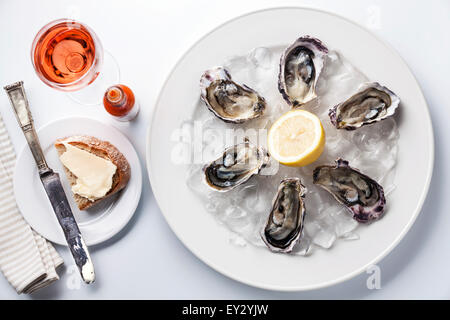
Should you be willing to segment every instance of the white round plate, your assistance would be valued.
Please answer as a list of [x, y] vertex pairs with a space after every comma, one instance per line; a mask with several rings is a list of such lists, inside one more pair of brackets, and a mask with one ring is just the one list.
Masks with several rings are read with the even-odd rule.
[[[168, 77], [159, 96], [148, 133], [147, 150], [147, 166], [155, 197], [169, 225], [182, 242], [198, 257], [214, 269], [234, 279], [253, 286], [274, 290], [293, 291], [314, 289], [338, 283], [357, 275], [379, 261], [395, 247], [410, 228], [420, 211], [428, 190], [434, 161], [434, 142], [430, 117], [420, 87], [406, 64], [395, 51], [367, 30], [344, 18], [318, 10], [302, 8], [279, 8], [260, 11], [239, 17], [224, 24], [209, 33], [191, 47], [178, 62]], [[340, 241], [328, 250], [317, 250], [310, 256], [304, 257], [275, 254], [264, 248], [258, 248], [251, 245], [240, 247], [229, 243], [229, 231], [219, 224], [212, 215], [208, 214], [200, 201], [185, 185], [186, 165], [177, 165], [170, 161], [172, 149], [177, 142], [171, 140], [171, 135], [184, 119], [189, 119], [195, 106], [191, 103], [199, 98], [199, 79], [204, 70], [224, 62], [228, 57], [245, 54], [257, 47], [287, 46], [301, 35], [309, 35], [319, 38], [330, 48], [339, 51], [370, 79], [382, 83], [396, 92], [403, 101], [396, 117], [400, 133], [398, 158], [395, 181], [397, 188], [389, 195], [388, 212], [382, 219], [370, 225], [358, 228], [360, 239], [356, 241]]]
[[[132, 144], [120, 131], [111, 126], [92, 119], [80, 117], [73, 117], [57, 120], [46, 125], [38, 130], [38, 134], [44, 154], [50, 168], [59, 173], [62, 184], [76, 220], [87, 245], [93, 245], [103, 242], [118, 233], [127, 223], [131, 218], [139, 202], [142, 186], [142, 172], [138, 156]], [[125, 189], [103, 203], [99, 204], [88, 210], [80, 211], [74, 201], [71, 193], [70, 186], [58, 157], [54, 144], [56, 139], [77, 134], [91, 135], [110, 142], [122, 152], [131, 166], [131, 177]], [[24, 217], [34, 230], [52, 242], [62, 245], [67, 245], [65, 238], [38, 175], [38, 171], [29, 148], [25, 146], [18, 157], [13, 177], [14, 189], [17, 204]]]

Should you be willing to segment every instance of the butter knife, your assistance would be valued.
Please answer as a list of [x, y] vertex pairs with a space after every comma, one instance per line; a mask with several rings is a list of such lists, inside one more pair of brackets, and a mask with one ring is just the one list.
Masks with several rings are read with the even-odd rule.
[[20, 81], [4, 87], [8, 95], [17, 119], [25, 136], [33, 156], [37, 165], [40, 178], [64, 234], [70, 250], [83, 280], [88, 284], [94, 282], [95, 278], [94, 267], [87, 248], [77, 224], [75, 220], [60, 180], [59, 174], [53, 171], [47, 164], [35, 129], [28, 102], [23, 85], [23, 81]]

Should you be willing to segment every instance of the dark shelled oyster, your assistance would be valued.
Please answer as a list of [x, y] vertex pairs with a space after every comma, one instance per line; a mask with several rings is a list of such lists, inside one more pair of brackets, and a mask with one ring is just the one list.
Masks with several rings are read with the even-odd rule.
[[250, 179], [253, 175], [258, 174], [261, 169], [269, 163], [269, 155], [262, 147], [257, 147], [246, 138], [245, 138], [244, 142], [225, 149], [224, 153], [217, 159], [206, 165], [203, 169], [205, 176], [206, 183], [212, 188], [218, 191], [227, 191], [232, 189], [239, 185], [244, 183]]
[[335, 166], [329, 165], [325, 165], [316, 167], [313, 172], [313, 183], [320, 186], [332, 194], [335, 199], [340, 203], [346, 206], [352, 214], [353, 218], [359, 222], [366, 222], [378, 219], [383, 215], [386, 203], [383, 188], [376, 181], [361, 173], [356, 169], [350, 167], [348, 161], [338, 158]]
[[392, 116], [395, 112], [400, 102], [399, 97], [392, 92], [392, 91], [376, 82], [363, 84], [356, 93], [346, 100], [330, 109], [329, 114], [330, 119], [334, 126], [339, 129], [353, 130], [365, 125], [377, 122]]
[[304, 222], [305, 212], [304, 197], [307, 189], [302, 185], [300, 179], [296, 178], [286, 178], [281, 181], [268, 218], [261, 235], [262, 239], [271, 251], [287, 253], [291, 252], [294, 246], [299, 240], [301, 236]]
[[317, 82], [324, 64], [324, 59], [328, 52], [327, 47], [319, 40], [310, 36], [305, 36], [298, 39], [284, 51], [280, 60], [280, 66], [278, 84], [279, 90], [285, 100], [294, 107], [300, 106], [316, 98], [317, 96], [315, 89]]
[[265, 109], [266, 105], [264, 98], [259, 95], [256, 91], [243, 84], [240, 85], [233, 81], [228, 71], [222, 67], [216, 67], [209, 70], [205, 71], [200, 80], [201, 98], [206, 104], [209, 110], [215, 114], [219, 118], [226, 122], [235, 123], [241, 123], [258, 117], [262, 115]]

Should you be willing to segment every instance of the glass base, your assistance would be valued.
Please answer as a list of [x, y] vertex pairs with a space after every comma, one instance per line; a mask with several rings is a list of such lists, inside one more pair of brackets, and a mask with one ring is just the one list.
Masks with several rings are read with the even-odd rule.
[[104, 58], [100, 73], [94, 81], [83, 89], [76, 91], [67, 93], [67, 96], [74, 101], [79, 104], [87, 106], [93, 106], [102, 104], [104, 94], [107, 88], [113, 85], [120, 83], [120, 70], [118, 65], [115, 59], [108, 51], [104, 50]]

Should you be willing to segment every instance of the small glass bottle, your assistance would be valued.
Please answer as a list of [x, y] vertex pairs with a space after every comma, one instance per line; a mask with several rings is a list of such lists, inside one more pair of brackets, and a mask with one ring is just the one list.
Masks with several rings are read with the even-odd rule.
[[134, 119], [137, 115], [139, 111], [139, 104], [136, 100], [132, 90], [128, 87], [122, 84], [118, 84], [110, 87], [106, 90], [103, 101], [104, 106], [106, 111], [111, 115], [118, 121], [130, 121]]

